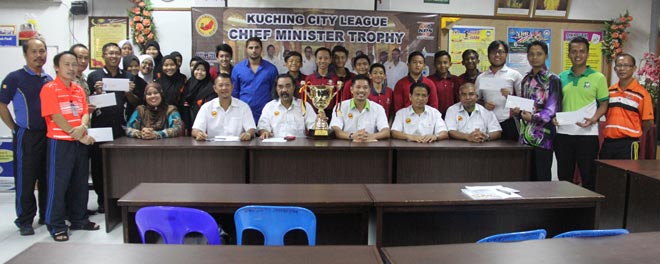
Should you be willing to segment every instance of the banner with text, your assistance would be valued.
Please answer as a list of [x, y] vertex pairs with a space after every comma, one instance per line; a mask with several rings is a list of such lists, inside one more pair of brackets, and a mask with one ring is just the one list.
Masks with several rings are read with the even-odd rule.
[[455, 75], [459, 75], [465, 73], [465, 68], [462, 64], [462, 53], [468, 49], [474, 49], [479, 55], [480, 61], [478, 66], [480, 73], [488, 69], [489, 65], [487, 54], [487, 48], [490, 43], [495, 40], [495, 27], [489, 27], [471, 26], [455, 25], [449, 32], [449, 50], [452, 60], [452, 65], [450, 69], [450, 72]]
[[432, 65], [433, 57], [438, 45], [436, 25], [440, 18], [437, 14], [373, 11], [293, 9], [289, 8], [275, 9], [241, 8], [192, 8], [192, 53], [203, 58], [213, 64], [217, 63], [215, 48], [218, 44], [228, 43], [234, 50], [233, 63], [245, 59], [245, 41], [252, 36], [261, 37], [263, 44], [263, 57], [267, 56], [267, 47], [272, 44], [275, 49], [273, 55], [283, 62], [282, 55], [287, 51], [297, 51], [304, 55], [304, 48], [309, 46], [314, 50], [322, 46], [330, 48], [336, 45], [343, 45], [349, 50], [347, 66], [351, 63], [351, 59], [360, 53], [367, 54], [373, 62], [379, 62], [379, 55], [385, 51], [389, 56], [393, 48], [399, 48], [401, 52], [400, 59], [405, 62], [409, 52], [420, 51], [426, 54], [426, 65]]
[[508, 66], [518, 71], [523, 75], [530, 71], [532, 68], [528, 61], [527, 54], [527, 46], [534, 41], [540, 41], [545, 42], [548, 46], [548, 51], [547, 58], [545, 63], [547, 68], [550, 69], [551, 45], [551, 40], [552, 32], [550, 28], [526, 28], [508, 27], [507, 41], [509, 46], [509, 53], [507, 57], [507, 66]]

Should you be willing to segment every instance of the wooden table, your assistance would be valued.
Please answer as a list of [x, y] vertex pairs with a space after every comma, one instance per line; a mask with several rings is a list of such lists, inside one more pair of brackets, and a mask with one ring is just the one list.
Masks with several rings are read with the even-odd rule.
[[530, 176], [531, 147], [511, 141], [499, 140], [479, 144], [456, 140], [445, 140], [427, 144], [423, 144], [401, 140], [392, 140], [391, 145], [395, 152], [396, 183], [434, 183], [457, 182], [483, 182], [506, 181], [528, 181]]
[[366, 143], [353, 142], [345, 140], [318, 140], [303, 138], [296, 138], [295, 140], [284, 143], [265, 143], [258, 139], [250, 148], [248, 183], [392, 183], [392, 153], [389, 140]]
[[593, 229], [597, 227], [598, 203], [603, 200], [603, 196], [567, 182], [503, 182], [501, 183], [472, 183], [468, 185], [501, 185], [518, 189], [523, 198], [498, 200], [473, 200], [461, 192], [466, 183], [418, 184], [367, 184], [366, 186], [373, 199], [376, 210], [376, 245], [381, 246], [402, 246], [473, 242], [486, 236], [494, 234], [545, 228], [550, 236], [566, 231], [582, 229]]
[[656, 160], [597, 160], [596, 192], [603, 194], [606, 198], [601, 207], [600, 222], [600, 228], [627, 228], [632, 232], [660, 231], [660, 196], [659, 198], [660, 188], [658, 181], [660, 181], [660, 162]]
[[[141, 243], [134, 220], [135, 212], [142, 207], [160, 205], [193, 207], [198, 208], [218, 216], [217, 221], [221, 223], [223, 228], [235, 238], [235, 233], [233, 214], [237, 208], [247, 205], [292, 205], [305, 207], [313, 211], [317, 218], [317, 244], [327, 244], [344, 245], [359, 244], [366, 245], [368, 236], [369, 211], [372, 204], [371, 199], [364, 185], [360, 184], [207, 184], [172, 184], [142, 183], [121, 198], [118, 203], [122, 210], [122, 217], [124, 233], [124, 242]], [[298, 241], [302, 240], [306, 243], [306, 237], [302, 236]]]
[[237, 263], [265, 263], [280, 264], [315, 263], [319, 264], [332, 263], [357, 263], [375, 264], [382, 263], [378, 250], [373, 246], [296, 246], [276, 247], [254, 246], [235, 246], [223, 245], [219, 246], [199, 245], [179, 245], [101, 244], [49, 243], [36, 243], [7, 262], [13, 264], [55, 263], [78, 264], [96, 263], [149, 264], [169, 264], [194, 263], [198, 264]]
[[402, 247], [390, 247], [382, 248], [385, 261], [394, 264], [404, 264], [408, 263], [421, 264], [432, 263], [457, 264], [472, 263], [476, 264], [485, 263], [527, 264], [532, 263], [555, 263], [559, 264], [572, 263], [597, 263], [601, 264], [642, 263], [658, 263], [660, 259], [660, 251], [657, 247], [660, 242], [660, 232], [640, 233], [611, 237], [589, 238], [574, 238], [550, 239], [508, 243], [460, 244]]
[[104, 163], [104, 178], [106, 231], [110, 232], [120, 221], [120, 211], [116, 204], [118, 199], [141, 182], [172, 182], [195, 183], [245, 183], [245, 177], [247, 169], [247, 147], [253, 142], [199, 142], [187, 137], [172, 138], [161, 140], [143, 140], [123, 137], [101, 145]]

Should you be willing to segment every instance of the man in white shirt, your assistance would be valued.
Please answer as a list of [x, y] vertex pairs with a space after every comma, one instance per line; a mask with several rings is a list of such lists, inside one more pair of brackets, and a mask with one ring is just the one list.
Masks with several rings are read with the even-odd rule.
[[414, 83], [410, 89], [411, 106], [400, 109], [397, 113], [391, 128], [393, 138], [402, 139], [422, 143], [429, 143], [448, 138], [448, 131], [445, 123], [442, 118], [442, 114], [436, 109], [427, 105], [430, 89], [425, 83]]
[[202, 141], [213, 138], [217, 136], [238, 136], [241, 141], [249, 141], [254, 137], [255, 131], [255, 123], [249, 105], [236, 98], [231, 97], [233, 89], [231, 76], [225, 73], [220, 73], [214, 82], [214, 91], [218, 94], [218, 98], [212, 100], [202, 105], [198, 113], [192, 128], [192, 137], [196, 140]]
[[277, 76], [274, 92], [275, 99], [266, 104], [258, 122], [258, 132], [261, 139], [273, 137], [283, 137], [290, 136], [303, 137], [308, 129], [313, 128], [316, 118], [316, 114], [310, 104], [305, 101], [306, 114], [303, 114], [301, 107], [302, 101], [296, 97], [297, 93], [293, 78], [287, 74], [282, 74]]
[[358, 75], [353, 80], [353, 84], [351, 87], [352, 99], [346, 100], [342, 102], [340, 110], [341, 117], [336, 110], [332, 119], [330, 125], [338, 139], [345, 139], [357, 142], [369, 142], [389, 138], [390, 132], [387, 119], [384, 108], [375, 102], [368, 100], [368, 96], [370, 93], [369, 78], [365, 75]]
[[459, 89], [459, 94], [460, 102], [455, 104], [448, 108], [445, 120], [451, 138], [477, 143], [481, 143], [487, 141], [497, 139], [501, 137], [501, 128], [494, 113], [488, 110], [482, 106], [476, 103], [478, 96], [475, 90], [475, 85], [471, 83], [465, 83]]
[[494, 112], [502, 129], [502, 138], [516, 141], [519, 139], [519, 135], [515, 119], [511, 116], [509, 108], [505, 108], [506, 98], [509, 94], [517, 95], [521, 95], [521, 84], [523, 77], [519, 72], [506, 66], [506, 61], [508, 53], [508, 45], [503, 41], [497, 40], [492, 42], [488, 47], [488, 58], [491, 65], [489, 69], [478, 76], [475, 83], [478, 95], [483, 101], [483, 106], [487, 109]]
[[313, 51], [311, 47], [307, 45], [304, 49], [304, 55], [302, 59], [302, 66], [300, 70], [301, 74], [308, 75], [313, 74], [316, 69], [316, 64], [315, 59], [313, 55]]
[[384, 65], [386, 69], [387, 75], [387, 87], [394, 89], [397, 82], [408, 74], [408, 65], [404, 62], [400, 61], [400, 48], [394, 48], [391, 53], [392, 60], [385, 63]]

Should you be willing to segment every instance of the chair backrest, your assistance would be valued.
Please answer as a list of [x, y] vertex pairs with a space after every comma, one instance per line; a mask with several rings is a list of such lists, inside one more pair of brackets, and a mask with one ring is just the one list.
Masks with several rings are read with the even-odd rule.
[[242, 240], [243, 230], [250, 229], [256, 230], [262, 233], [264, 237], [265, 245], [270, 246], [284, 245], [284, 237], [287, 232], [297, 229], [304, 231], [307, 236], [309, 245], [314, 247], [316, 238], [316, 218], [313, 212], [305, 208], [288, 206], [268, 206], [250, 205], [238, 209], [234, 215], [237, 237], [237, 245], [242, 245]]
[[614, 236], [628, 234], [630, 232], [626, 229], [607, 229], [603, 230], [579, 230], [571, 231], [559, 234], [552, 238], [560, 238], [581, 237], [593, 237]]
[[185, 235], [192, 232], [198, 232], [205, 236], [209, 244], [220, 245], [220, 237], [217, 224], [211, 215], [201, 210], [192, 208], [163, 206], [153, 206], [151, 207], [145, 207], [138, 210], [135, 217], [136, 223], [143, 243], [145, 243], [145, 235], [147, 231], [153, 231], [159, 234], [163, 239], [166, 244], [183, 244]]
[[542, 229], [535, 230], [519, 232], [506, 233], [489, 236], [476, 242], [478, 243], [501, 242], [513, 242], [529, 240], [536, 240], [545, 239], [546, 235], [547, 235], [546, 230]]

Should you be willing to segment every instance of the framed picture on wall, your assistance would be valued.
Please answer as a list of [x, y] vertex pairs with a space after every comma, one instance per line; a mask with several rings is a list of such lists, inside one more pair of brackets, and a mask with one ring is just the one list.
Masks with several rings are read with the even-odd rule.
[[531, 13], [532, 5], [533, 0], [495, 0], [495, 16], [521, 16], [530, 17]]
[[88, 28], [89, 38], [90, 62], [90, 68], [93, 69], [104, 68], [104, 63], [102, 51], [102, 47], [107, 43], [117, 43], [128, 38], [129, 22], [127, 17], [112, 17], [90, 16]]
[[566, 18], [568, 14], [569, 4], [570, 6], [570, 0], [535, 0], [534, 6], [533, 17], [553, 17]]

